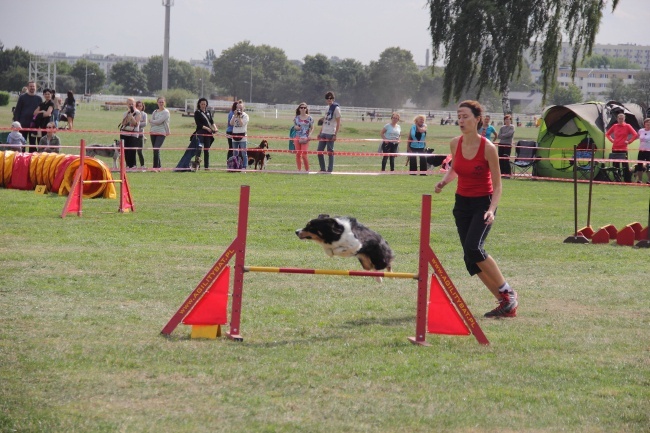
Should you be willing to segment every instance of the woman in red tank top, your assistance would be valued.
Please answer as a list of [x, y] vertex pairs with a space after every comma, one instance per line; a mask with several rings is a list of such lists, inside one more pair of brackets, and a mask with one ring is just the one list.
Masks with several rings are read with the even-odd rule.
[[496, 262], [484, 249], [484, 243], [493, 223], [502, 191], [498, 152], [495, 145], [476, 131], [482, 126], [482, 108], [477, 101], [462, 101], [457, 111], [459, 127], [462, 135], [451, 139], [450, 149], [453, 156], [452, 165], [443, 178], [435, 187], [435, 192], [439, 194], [447, 184], [458, 178], [455, 203], [453, 213], [464, 253], [465, 264], [470, 275], [477, 275], [497, 300], [498, 306], [485, 314], [485, 317], [497, 318], [502, 317], [515, 317], [518, 305], [517, 294], [505, 280]]

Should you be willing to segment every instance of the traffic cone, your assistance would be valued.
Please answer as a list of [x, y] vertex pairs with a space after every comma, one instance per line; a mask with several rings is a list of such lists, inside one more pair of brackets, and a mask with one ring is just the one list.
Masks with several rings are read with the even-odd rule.
[[70, 213], [77, 213], [78, 217], [82, 215], [83, 186], [82, 177], [82, 171], [83, 167], [81, 165], [75, 173], [73, 183], [62, 212], [61, 218], [63, 218]]
[[220, 325], [228, 324], [227, 311], [230, 275], [230, 268], [228, 265], [221, 273], [183, 320], [184, 325], [192, 325], [191, 338], [207, 338], [214, 339], [220, 335]]
[[437, 278], [434, 273], [431, 278], [430, 292], [427, 319], [427, 332], [435, 334], [456, 335], [469, 335], [470, 331], [447, 295], [441, 286]]

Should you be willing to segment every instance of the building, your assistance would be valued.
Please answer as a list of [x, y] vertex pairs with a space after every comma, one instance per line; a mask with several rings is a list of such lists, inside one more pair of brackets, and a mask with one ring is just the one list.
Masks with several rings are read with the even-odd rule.
[[643, 71], [639, 69], [615, 69], [601, 68], [597, 69], [589, 68], [580, 68], [576, 70], [575, 79], [571, 79], [571, 69], [566, 67], [562, 67], [558, 69], [557, 81], [559, 86], [567, 87], [572, 83], [581, 89], [582, 93], [586, 100], [602, 100], [609, 91], [609, 84], [613, 78], [620, 78], [626, 86], [635, 82], [635, 75]]

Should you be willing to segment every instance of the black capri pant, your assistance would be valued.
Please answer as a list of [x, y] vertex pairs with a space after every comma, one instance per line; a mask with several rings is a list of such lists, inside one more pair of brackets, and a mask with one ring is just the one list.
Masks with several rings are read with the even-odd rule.
[[492, 224], [485, 224], [484, 215], [489, 208], [492, 196], [490, 195], [478, 197], [466, 197], [456, 194], [453, 213], [464, 254], [464, 259], [466, 267], [470, 275], [475, 275], [481, 272], [477, 264], [485, 260], [489, 257], [484, 248], [484, 242], [491, 228]]

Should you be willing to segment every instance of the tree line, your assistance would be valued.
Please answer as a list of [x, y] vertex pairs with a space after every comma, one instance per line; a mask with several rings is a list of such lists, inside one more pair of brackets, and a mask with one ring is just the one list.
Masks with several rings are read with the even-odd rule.
[[[328, 58], [322, 54], [307, 55], [301, 61], [289, 60], [282, 49], [265, 45], [256, 46], [245, 40], [225, 50], [218, 57], [213, 50], [206, 50], [205, 60], [212, 64], [212, 70], [193, 66], [188, 62], [169, 58], [168, 88], [183, 89], [188, 96], [222, 96], [265, 103], [320, 103], [325, 92], [331, 90], [335, 92], [340, 103], [349, 106], [400, 108], [409, 100], [421, 109], [449, 109], [454, 103], [444, 102], [444, 69], [436, 67], [420, 69], [413, 59], [412, 53], [398, 47], [387, 48], [380, 55], [378, 60], [365, 65], [354, 59]], [[152, 56], [141, 69], [133, 61], [122, 61], [114, 64], [108, 78], [97, 64], [86, 59], [79, 59], [72, 65], [61, 61], [57, 62], [57, 88], [60, 93], [70, 90], [76, 93], [109, 93], [147, 96], [159, 94], [162, 86], [162, 56]], [[19, 47], [6, 50], [0, 42], [0, 90], [18, 91], [26, 84], [31, 53]], [[640, 72], [634, 85], [625, 85], [618, 79], [611, 80], [609, 98], [623, 102], [633, 101], [647, 106], [650, 101], [650, 73]], [[489, 111], [499, 111], [501, 107], [501, 94], [489, 87], [470, 86], [459, 94], [458, 99], [475, 98], [480, 93], [482, 102]], [[583, 98], [578, 87], [572, 85], [568, 87], [555, 87], [546, 101], [551, 104], [564, 104], [582, 102]], [[527, 63], [522, 61], [522, 72], [509, 82], [509, 90], [541, 90], [540, 83], [533, 82]], [[586, 58], [582, 63], [586, 68], [594, 65], [620, 67], [620, 60], [599, 56]]]

